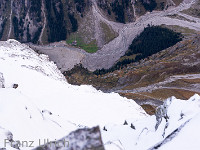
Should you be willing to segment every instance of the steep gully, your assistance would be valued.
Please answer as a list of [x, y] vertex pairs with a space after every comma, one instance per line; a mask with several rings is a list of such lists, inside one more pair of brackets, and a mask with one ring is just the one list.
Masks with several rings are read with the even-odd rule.
[[13, 0], [11, 0], [10, 5], [11, 9], [10, 7], [10, 14], [9, 18], [10, 22], [9, 30], [7, 39], [9, 39], [11, 36], [12, 28], [13, 24], [12, 26], [12, 21], [13, 9], [12, 11]]
[[44, 22], [43, 26], [39, 39], [39, 43], [42, 44], [43, 44], [42, 39], [42, 37], [44, 33], [44, 31], [46, 27], [46, 24], [47, 20], [46, 22], [47, 18], [46, 20], [45, 9], [45, 4], [44, 0], [42, 0], [42, 12], [44, 20]]

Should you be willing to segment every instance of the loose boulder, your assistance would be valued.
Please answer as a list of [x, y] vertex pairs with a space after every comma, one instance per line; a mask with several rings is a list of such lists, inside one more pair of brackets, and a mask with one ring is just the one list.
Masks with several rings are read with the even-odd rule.
[[13, 88], [16, 89], [18, 88], [18, 84], [13, 84]]

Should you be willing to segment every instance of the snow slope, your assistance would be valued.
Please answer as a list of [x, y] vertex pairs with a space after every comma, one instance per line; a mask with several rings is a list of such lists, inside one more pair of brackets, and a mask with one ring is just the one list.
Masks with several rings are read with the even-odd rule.
[[[0, 88], [0, 125], [2, 132], [0, 132], [5, 136], [0, 136], [0, 148], [5, 147], [4, 142], [5, 137], [9, 131], [13, 134], [15, 140], [26, 141], [38, 141], [40, 139], [45, 139], [54, 140], [65, 136], [70, 132], [78, 128], [87, 126], [90, 127], [98, 125], [102, 128], [107, 124], [122, 124], [126, 118], [137, 118], [146, 117], [147, 115], [142, 108], [133, 101], [122, 97], [115, 93], [107, 94], [97, 90], [90, 86], [75, 86], [69, 85], [54, 63], [49, 61], [47, 56], [38, 54], [28, 47], [14, 40], [9, 40], [6, 42], [0, 42], [0, 71], [3, 84], [5, 88]], [[14, 89], [12, 85], [17, 84], [18, 88]], [[34, 146], [38, 146], [38, 142], [34, 142]], [[31, 148], [24, 147], [24, 149], [29, 149]]]
[[[200, 123], [200, 96], [195, 95], [188, 100], [188, 101], [177, 99], [174, 97], [167, 99], [161, 107], [163, 107], [165, 112], [168, 119], [165, 119], [163, 115], [159, 117], [163, 119], [159, 125], [157, 130], [154, 128], [157, 122], [155, 116], [150, 116], [146, 118], [137, 120], [133, 119], [127, 120], [128, 125], [115, 125], [106, 127], [107, 131], [102, 133], [102, 135], [104, 142], [109, 149], [111, 147], [109, 140], [118, 142], [118, 146], [122, 147], [123, 150], [148, 150], [146, 149], [153, 150], [153, 149], [170, 150], [174, 149], [181, 150], [186, 150], [190, 149], [194, 150], [198, 150], [199, 148], [198, 142], [200, 138], [200, 131], [199, 127]], [[135, 129], [131, 128], [131, 123]]]
[[[13, 136], [14, 140], [25, 141], [34, 141], [33, 147], [20, 147], [20, 149], [32, 149], [39, 145], [39, 140], [49, 139], [50, 141], [64, 137], [74, 130], [85, 127], [92, 127], [100, 124], [102, 137], [106, 150], [138, 150], [157, 149], [166, 150], [177, 149], [186, 150], [190, 149], [195, 150], [199, 149], [198, 142], [200, 138], [200, 96], [195, 95], [187, 101], [176, 99], [174, 96], [166, 100], [163, 105], [159, 107], [155, 116], [148, 116], [141, 107], [136, 104], [133, 100], [129, 100], [114, 93], [106, 94], [97, 90], [90, 86], [73, 86], [67, 83], [67, 82], [54, 63], [49, 61], [47, 56], [38, 54], [28, 47], [14, 40], [9, 40], [6, 42], [0, 42], [0, 149], [5, 147], [9, 150], [14, 149], [7, 144], [5, 146], [5, 139], [9, 139]], [[124, 123], [126, 119], [126, 125]], [[16, 89], [12, 87], [17, 87]]]

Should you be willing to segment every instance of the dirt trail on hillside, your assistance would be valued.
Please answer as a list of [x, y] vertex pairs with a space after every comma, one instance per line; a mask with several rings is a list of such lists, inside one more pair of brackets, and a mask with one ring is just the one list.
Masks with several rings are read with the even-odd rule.
[[200, 84], [193, 84], [193, 87], [188, 88], [180, 87], [181, 88], [177, 87], [172, 87], [166, 86], [166, 84], [171, 83], [178, 80], [189, 79], [198, 79], [200, 78], [200, 74], [188, 74], [184, 75], [175, 75], [168, 78], [164, 80], [164, 81], [149, 85], [149, 86], [144, 87], [136, 88], [132, 90], [118, 90], [114, 92], [121, 93], [136, 93], [140, 92], [138, 93], [145, 92], [152, 92], [154, 90], [167, 88], [168, 89], [178, 89], [190, 91], [197, 92], [199, 93], [200, 91]]

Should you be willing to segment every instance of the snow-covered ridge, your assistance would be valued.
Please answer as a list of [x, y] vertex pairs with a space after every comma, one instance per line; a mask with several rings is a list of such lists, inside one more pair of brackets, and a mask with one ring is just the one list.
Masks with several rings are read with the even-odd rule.
[[[200, 96], [195, 95], [187, 101], [177, 99], [174, 97], [167, 99], [162, 106], [158, 107], [156, 115], [152, 116], [147, 115], [142, 108], [133, 101], [122, 97], [115, 93], [108, 94], [98, 91], [91, 86], [84, 85], [82, 86], [75, 86], [68, 84], [63, 76], [54, 63], [49, 61], [47, 56], [38, 54], [28, 47], [14, 40], [9, 40], [5, 42], [0, 42], [0, 149], [5, 148], [8, 150], [14, 150], [9, 141], [19, 141], [34, 141], [32, 147], [23, 146], [19, 149], [33, 149], [41, 144], [45, 144], [44, 140], [54, 141], [66, 136], [74, 130], [86, 127], [91, 127], [100, 125], [102, 138], [106, 150], [133, 150], [161, 149], [166, 150], [176, 149], [187, 150], [189, 149], [196, 150], [200, 149], [198, 144], [200, 137]], [[78, 142], [73, 140], [74, 144]], [[89, 142], [86, 139], [85, 143]], [[39, 141], [44, 142], [39, 144]]]
[[[9, 40], [5, 42], [0, 41], [0, 59], [5, 60], [6, 58], [6, 63], [10, 63], [14, 62], [16, 63], [14, 67], [19, 66], [30, 69], [35, 70], [53, 78], [57, 80], [61, 80], [65, 81], [66, 80], [57, 68], [57, 66], [53, 63], [55, 62], [50, 62], [48, 56], [46, 55], [40, 54], [40, 55], [35, 52], [29, 47], [28, 46], [17, 41], [12, 39]], [[1, 69], [3, 68], [2, 66]]]
[[[138, 119], [148, 116], [141, 107], [136, 104], [133, 100], [129, 100], [114, 93], [106, 94], [97, 90], [90, 86], [73, 86], [67, 83], [64, 77], [53, 62], [49, 61], [47, 56], [37, 54], [31, 49], [29, 47], [14, 40], [9, 40], [5, 42], [0, 42], [0, 123], [0, 149], [5, 147], [8, 149], [12, 149], [9, 145], [5, 145], [5, 138], [9, 138], [7, 133], [12, 133], [13, 137], [13, 140], [26, 141], [35, 141], [33, 146], [35, 147], [39, 145], [38, 140], [48, 139], [51, 140], [60, 139], [76, 129], [86, 127], [92, 127], [100, 124], [101, 130], [105, 125], [114, 124], [119, 124], [123, 123], [125, 119], [132, 118]], [[32, 149], [32, 147], [20, 147], [20, 149]]]
[[126, 120], [126, 124], [119, 126], [120, 125], [114, 126], [106, 126], [107, 132], [103, 132], [104, 141], [108, 141], [111, 140], [111, 142], [107, 142], [106, 147], [109, 148], [113, 146], [113, 143], [119, 147], [124, 150], [155, 150], [153, 149], [170, 150], [174, 149], [181, 150], [189, 150], [187, 149], [198, 150], [200, 145], [198, 145], [200, 136], [199, 134], [200, 132], [199, 126], [200, 124], [200, 96], [196, 94], [187, 101], [178, 99], [172, 97], [166, 100], [163, 105], [158, 108], [156, 115], [150, 116], [146, 118], [137, 120], [133, 119], [134, 120]]

